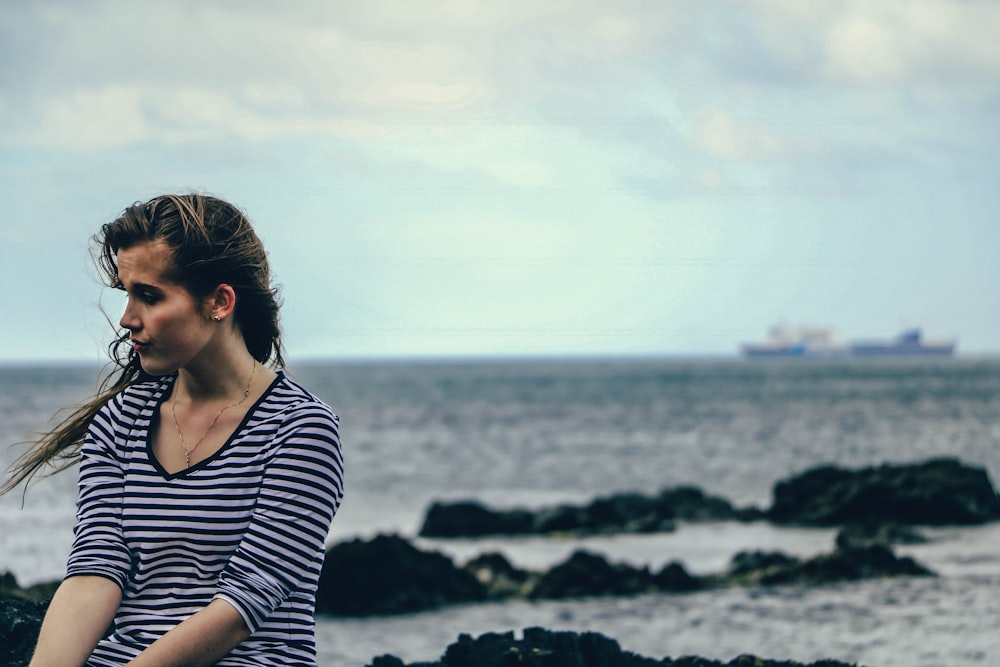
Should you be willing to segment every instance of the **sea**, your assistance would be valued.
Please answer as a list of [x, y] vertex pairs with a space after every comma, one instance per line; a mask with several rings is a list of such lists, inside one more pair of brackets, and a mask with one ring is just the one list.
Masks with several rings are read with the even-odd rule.
[[[474, 499], [498, 508], [536, 508], [559, 503], [580, 503], [621, 491], [652, 493], [676, 485], [695, 485], [740, 506], [769, 506], [774, 483], [822, 463], [854, 468], [951, 456], [986, 470], [996, 486], [1000, 476], [1000, 358], [811, 361], [665, 358], [366, 361], [305, 361], [289, 365], [288, 373], [334, 407], [340, 416], [347, 471], [346, 496], [328, 543], [392, 532], [461, 563], [482, 552], [499, 551], [521, 568], [547, 569], [582, 547], [618, 562], [657, 568], [678, 560], [693, 574], [723, 573], [734, 554], [746, 550], [782, 551], [802, 558], [832, 550], [836, 531], [735, 522], [681, 523], [670, 533], [579, 538], [550, 537], [431, 540], [417, 537], [427, 507], [436, 500]], [[597, 632], [616, 639], [624, 649], [658, 659], [694, 654], [726, 662], [741, 654], [805, 662], [828, 658], [870, 667], [968, 667], [1000, 664], [1000, 522], [970, 527], [922, 527], [927, 543], [895, 547], [938, 573], [934, 578], [890, 578], [816, 586], [793, 585], [558, 601], [468, 604], [412, 614], [366, 618], [317, 618], [317, 635], [321, 666], [364, 665], [387, 652], [409, 662], [435, 660], [462, 633], [519, 632], [528, 627]], [[0, 566], [26, 585], [61, 578], [72, 531], [76, 475], [71, 470], [0, 498]], [[13, 443], [47, 427], [60, 407], [81, 402], [96, 389], [98, 369], [86, 366], [0, 366], [0, 443]], [[10, 463], [18, 450], [2, 446], [0, 464]]]

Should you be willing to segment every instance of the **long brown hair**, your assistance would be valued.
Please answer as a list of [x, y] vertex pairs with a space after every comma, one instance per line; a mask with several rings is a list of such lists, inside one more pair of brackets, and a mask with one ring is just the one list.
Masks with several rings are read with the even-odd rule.
[[[276, 367], [284, 367], [283, 349], [278, 318], [280, 305], [276, 288], [272, 286], [268, 259], [262, 243], [245, 215], [235, 206], [215, 197], [195, 194], [159, 196], [130, 206], [115, 220], [104, 225], [92, 240], [94, 257], [107, 286], [119, 288], [117, 254], [119, 250], [158, 240], [164, 242], [172, 252], [167, 278], [185, 287], [196, 299], [206, 296], [221, 283], [232, 286], [237, 295], [234, 321], [240, 329], [249, 352], [258, 362]], [[83, 405], [77, 407], [51, 431], [41, 436], [7, 471], [7, 479], [0, 487], [0, 496], [30, 479], [44, 468], [51, 468], [46, 475], [54, 474], [74, 465], [92, 418], [113, 396], [132, 384], [149, 379], [129, 341], [129, 333], [116, 328], [116, 334], [108, 349], [113, 368], [103, 380], [96, 395]]]

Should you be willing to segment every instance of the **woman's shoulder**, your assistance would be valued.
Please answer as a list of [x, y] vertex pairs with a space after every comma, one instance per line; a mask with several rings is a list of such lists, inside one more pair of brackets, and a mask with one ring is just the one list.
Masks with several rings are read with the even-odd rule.
[[144, 404], [157, 399], [172, 385], [175, 379], [175, 374], [157, 377], [149, 377], [136, 382], [123, 389], [116, 397], [123, 405], [134, 404]]
[[274, 408], [278, 408], [290, 413], [324, 413], [334, 420], [338, 418], [332, 407], [296, 381], [291, 378], [284, 372], [280, 372], [274, 386], [268, 396], [268, 402]]
[[126, 387], [113, 396], [104, 407], [105, 411], [110, 410], [114, 412], [135, 412], [140, 411], [151, 403], [157, 401], [162, 394], [172, 385], [175, 375], [158, 377], [149, 377], [136, 382]]

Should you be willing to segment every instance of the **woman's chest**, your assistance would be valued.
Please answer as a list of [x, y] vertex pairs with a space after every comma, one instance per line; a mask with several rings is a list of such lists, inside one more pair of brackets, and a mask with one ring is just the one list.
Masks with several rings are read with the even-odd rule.
[[241, 536], [247, 529], [252, 519], [265, 470], [264, 462], [252, 457], [223, 457], [176, 475], [166, 474], [148, 455], [141, 455], [130, 461], [125, 473], [122, 502], [122, 530], [125, 541], [133, 545], [141, 544], [151, 548], [186, 543], [215, 543], [226, 540], [228, 536]]

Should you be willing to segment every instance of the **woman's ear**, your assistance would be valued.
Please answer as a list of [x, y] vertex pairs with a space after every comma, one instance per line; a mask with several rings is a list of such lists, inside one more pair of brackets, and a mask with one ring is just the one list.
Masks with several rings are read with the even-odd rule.
[[217, 321], [222, 321], [231, 317], [236, 305], [236, 296], [235, 291], [229, 284], [220, 284], [215, 289], [207, 298], [208, 312], [212, 320]]

